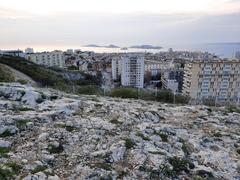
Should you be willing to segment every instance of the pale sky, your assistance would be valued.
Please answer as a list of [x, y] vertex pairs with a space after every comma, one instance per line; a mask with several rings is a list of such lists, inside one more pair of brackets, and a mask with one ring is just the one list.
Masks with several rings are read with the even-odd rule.
[[180, 43], [235, 42], [240, 41], [240, 0], [0, 0], [0, 48], [32, 46], [72, 46], [87, 44], [108, 44], [127, 45], [139, 43], [160, 45], [166, 43]]

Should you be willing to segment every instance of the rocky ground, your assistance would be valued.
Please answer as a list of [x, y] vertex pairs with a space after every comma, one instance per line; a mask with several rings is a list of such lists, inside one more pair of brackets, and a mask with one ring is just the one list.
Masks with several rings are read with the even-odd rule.
[[142, 179], [191, 179], [195, 180], [208, 179], [240, 179], [240, 114], [227, 112], [224, 108], [215, 109], [203, 106], [176, 106], [154, 102], [91, 96], [77, 96], [64, 94], [53, 90], [37, 89], [16, 84], [0, 84], [0, 179], [51, 180], [66, 179]]

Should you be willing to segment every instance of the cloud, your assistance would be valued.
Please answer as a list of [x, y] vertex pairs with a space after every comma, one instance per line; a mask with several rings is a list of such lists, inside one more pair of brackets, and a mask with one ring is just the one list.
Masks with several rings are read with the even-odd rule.
[[38, 16], [31, 16], [16, 18], [0, 17], [1, 24], [0, 25], [0, 49], [8, 47], [45, 46], [49, 45], [54, 46], [78, 46], [91, 43], [104, 44], [108, 44], [113, 43], [125, 46], [125, 45], [138, 44], [153, 44], [160, 45], [165, 44], [188, 43], [194, 43], [240, 41], [240, 24], [238, 22], [240, 18], [240, 13], [234, 13], [222, 15], [207, 15], [209, 16], [198, 14], [168, 14], [163, 15], [155, 14], [119, 14], [99, 13], [95, 14], [89, 13], [59, 13], [54, 15]]

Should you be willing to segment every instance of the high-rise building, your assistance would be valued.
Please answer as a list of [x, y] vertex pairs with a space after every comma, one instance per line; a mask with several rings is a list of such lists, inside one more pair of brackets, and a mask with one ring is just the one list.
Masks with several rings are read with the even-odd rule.
[[122, 70], [122, 61], [120, 57], [114, 57], [112, 60], [112, 78], [113, 80], [117, 80], [120, 79]]
[[240, 59], [240, 51], [237, 51], [235, 54], [235, 58]]
[[51, 51], [53, 52], [48, 52], [36, 53], [27, 55], [27, 59], [37, 64], [38, 64], [50, 67], [56, 67], [65, 68], [65, 60], [64, 55], [62, 51]]
[[197, 102], [201, 102], [202, 100], [210, 98], [215, 99], [215, 101], [220, 103], [227, 102], [239, 102], [240, 98], [240, 60], [213, 60], [211, 61], [194, 61], [186, 65], [184, 69], [184, 76], [183, 93], [190, 96], [194, 100]]
[[144, 55], [136, 54], [127, 54], [129, 55], [124, 55], [122, 58], [122, 65], [121, 82], [122, 86], [127, 86], [139, 88], [143, 88], [144, 82]]

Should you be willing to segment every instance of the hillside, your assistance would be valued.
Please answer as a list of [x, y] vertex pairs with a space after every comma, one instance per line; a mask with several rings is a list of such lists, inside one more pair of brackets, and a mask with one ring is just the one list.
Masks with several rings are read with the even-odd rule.
[[27, 84], [27, 83], [32, 85], [33, 86], [37, 86], [36, 82], [34, 81], [28, 76], [23, 73], [16, 70], [4, 64], [0, 64], [0, 82], [19, 82], [23, 84]]
[[149, 179], [191, 179], [195, 180], [208, 179], [233, 179], [238, 180], [240, 176], [240, 114], [228, 111], [224, 108], [211, 108], [204, 106], [177, 106], [155, 102], [92, 96], [76, 96], [45, 89], [37, 89], [21, 85], [7, 84], [0, 84], [0, 165], [0, 179], [8, 177], [18, 178], [26, 180], [33, 179]]
[[[83, 72], [73, 71], [68, 71], [63, 69], [49, 68], [39, 65], [36, 64], [25, 59], [17, 57], [9, 57], [5, 56], [7, 57], [0, 57], [0, 64], [3, 64], [29, 77], [34, 81], [40, 86], [45, 87], [45, 86], [50, 87], [64, 91], [68, 92], [72, 92], [72, 86], [75, 86], [76, 91], [77, 90], [79, 85], [92, 85], [97, 86], [99, 82], [99, 79], [90, 75], [82, 73]], [[10, 82], [6, 80], [5, 82]]]
[[8, 69], [6, 69], [5, 65], [0, 64], [0, 82], [14, 82], [15, 79], [14, 78], [11, 74]]

